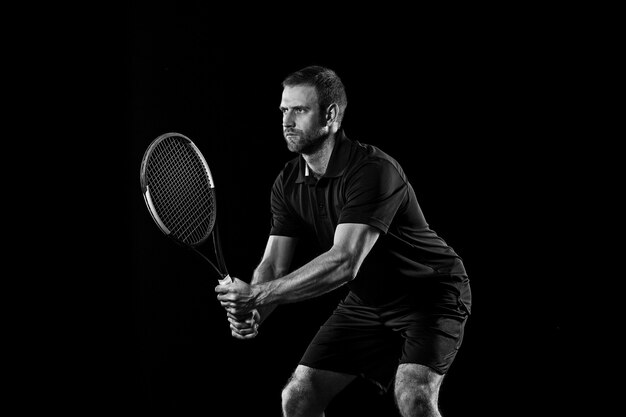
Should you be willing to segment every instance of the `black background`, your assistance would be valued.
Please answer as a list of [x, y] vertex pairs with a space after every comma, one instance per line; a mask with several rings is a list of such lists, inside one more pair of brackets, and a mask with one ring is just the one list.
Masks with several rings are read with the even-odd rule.
[[[569, 87], [580, 71], [569, 37], [522, 22], [511, 31], [509, 20], [491, 25], [441, 23], [422, 27], [414, 22], [381, 16], [379, 22], [349, 29], [337, 21], [325, 29], [289, 19], [272, 24], [233, 24], [216, 29], [222, 15], [203, 5], [143, 7], [135, 4], [121, 11], [89, 46], [89, 61], [75, 71], [92, 105], [75, 102], [86, 116], [79, 124], [93, 135], [80, 141], [85, 148], [84, 168], [67, 170], [67, 179], [78, 187], [80, 206], [70, 212], [78, 234], [91, 244], [73, 250], [80, 297], [74, 297], [60, 328], [71, 344], [59, 344], [65, 360], [53, 363], [48, 378], [53, 384], [58, 374], [69, 374], [75, 394], [51, 395], [62, 403], [70, 398], [81, 411], [115, 410], [176, 415], [280, 416], [280, 392], [313, 334], [332, 309], [344, 290], [299, 304], [280, 306], [252, 341], [232, 340], [224, 312], [215, 299], [216, 278], [202, 260], [167, 241], [154, 225], [144, 205], [139, 184], [139, 165], [147, 144], [164, 132], [178, 132], [190, 137], [203, 152], [216, 178], [222, 244], [231, 274], [247, 281], [262, 254], [269, 229], [269, 191], [275, 177], [290, 157], [281, 135], [280, 82], [289, 73], [312, 63], [332, 67], [343, 79], [350, 102], [343, 125], [349, 137], [380, 147], [400, 162], [412, 183], [430, 226], [461, 255], [470, 275], [474, 300], [464, 344], [441, 389], [441, 409], [445, 416], [506, 415], [512, 410], [550, 416], [569, 407], [566, 395], [572, 379], [569, 342], [571, 286], [580, 272], [567, 261], [568, 234], [561, 209], [570, 202], [572, 135], [578, 120], [572, 110], [577, 92]], [[395, 416], [392, 396], [379, 396], [369, 385], [357, 382], [332, 402], [327, 416]], [[308, 259], [305, 247], [297, 262]]]

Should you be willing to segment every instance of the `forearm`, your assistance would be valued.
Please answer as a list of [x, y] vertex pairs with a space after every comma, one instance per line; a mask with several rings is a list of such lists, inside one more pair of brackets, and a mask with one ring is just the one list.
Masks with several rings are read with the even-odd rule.
[[299, 302], [322, 295], [339, 287], [354, 278], [355, 273], [354, 260], [342, 250], [331, 249], [311, 261], [305, 265], [281, 278], [270, 280], [259, 280], [255, 282], [258, 292], [257, 303], [261, 306], [274, 306], [280, 304]]
[[[270, 264], [262, 261], [259, 265], [255, 270], [252, 277], [251, 285], [263, 284], [274, 280], [279, 278], [285, 275], [286, 271], [281, 271], [277, 270]], [[274, 305], [266, 305], [257, 307], [260, 316], [259, 325], [273, 312], [277, 305], [273, 304]]]

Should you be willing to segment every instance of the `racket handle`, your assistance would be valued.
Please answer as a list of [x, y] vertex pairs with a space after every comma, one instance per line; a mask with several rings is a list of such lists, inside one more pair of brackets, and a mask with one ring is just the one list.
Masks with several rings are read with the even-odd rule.
[[227, 275], [222, 279], [218, 280], [218, 281], [220, 285], [224, 285], [229, 284], [233, 282], [230, 276], [231, 275]]

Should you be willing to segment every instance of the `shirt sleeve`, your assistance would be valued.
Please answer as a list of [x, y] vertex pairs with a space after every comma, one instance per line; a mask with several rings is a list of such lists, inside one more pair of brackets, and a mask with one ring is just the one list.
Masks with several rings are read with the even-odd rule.
[[383, 233], [387, 233], [388, 229], [398, 210], [407, 198], [408, 184], [395, 166], [388, 161], [381, 160], [368, 162], [357, 168], [346, 182], [345, 194], [346, 202], [340, 214], [338, 223], [354, 223], [367, 224], [377, 228]]
[[273, 185], [271, 193], [271, 226], [270, 235], [286, 236], [293, 237], [300, 237], [302, 230], [302, 225], [297, 217], [289, 207], [288, 202], [285, 200], [283, 178], [283, 173], [281, 172], [276, 179]]

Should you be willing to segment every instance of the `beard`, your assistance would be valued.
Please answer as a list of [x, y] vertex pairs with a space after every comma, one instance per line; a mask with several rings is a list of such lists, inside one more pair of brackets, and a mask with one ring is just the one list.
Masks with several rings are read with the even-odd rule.
[[[315, 154], [322, 146], [329, 136], [329, 131], [323, 128], [320, 128], [313, 132], [307, 133], [301, 130], [291, 129], [284, 132], [284, 136], [288, 149], [292, 152], [307, 155]], [[297, 135], [296, 137], [288, 137], [287, 133]]]

